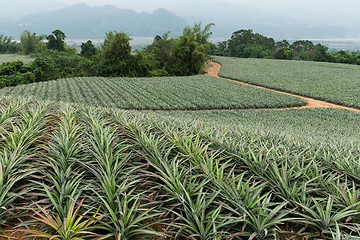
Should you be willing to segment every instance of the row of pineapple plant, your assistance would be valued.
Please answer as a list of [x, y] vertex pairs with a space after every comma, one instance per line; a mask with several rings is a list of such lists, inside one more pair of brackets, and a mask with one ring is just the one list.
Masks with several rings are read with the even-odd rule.
[[7, 240], [20, 235], [35, 239], [237, 239], [360, 239], [359, 157], [356, 146], [352, 149], [334, 146], [304, 147], [268, 136], [225, 134], [215, 129], [205, 129], [199, 124], [161, 120], [151, 114], [90, 107], [51, 104], [32, 100], [18, 100], [3, 98], [0, 102], [0, 157], [2, 163], [0, 189], [0, 224], [2, 237]]

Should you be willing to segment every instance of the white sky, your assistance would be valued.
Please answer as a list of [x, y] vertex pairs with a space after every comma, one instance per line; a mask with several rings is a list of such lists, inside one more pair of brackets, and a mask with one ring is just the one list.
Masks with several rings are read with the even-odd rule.
[[230, 3], [239, 5], [239, 9], [249, 7], [266, 13], [290, 17], [296, 19], [303, 19], [316, 22], [329, 23], [341, 22], [343, 24], [360, 25], [360, 0], [0, 0], [0, 19], [12, 17], [17, 18], [24, 16], [28, 11], [48, 11], [52, 6], [67, 5], [71, 5], [82, 2], [92, 6], [96, 6], [108, 4], [112, 4], [122, 8], [129, 8], [138, 11], [144, 11], [151, 12], [161, 7], [169, 9], [173, 11], [178, 7], [185, 5], [190, 5], [194, 3], [205, 2], [219, 2], [225, 5]]
[[[274, 8], [278, 8], [291, 10], [291, 9], [300, 7], [300, 9], [312, 9], [312, 8], [328, 10], [335, 10], [344, 9], [348, 8], [350, 10], [355, 9], [359, 10], [360, 6], [360, 0], [216, 0], [219, 2], [224, 2], [225, 5], [227, 1], [228, 2], [260, 7], [263, 6], [274, 6]], [[169, 6], [172, 7], [174, 6], [197, 2], [202, 2], [205, 0], [137, 0], [47, 0], [49, 1], [60, 2], [65, 3], [70, 5], [76, 3], [80, 2], [84, 2], [90, 5], [96, 5], [113, 4], [119, 6], [131, 6], [134, 8], [146, 10], [151, 11], [151, 8], [155, 9], [161, 7]]]
[[[228, 2], [237, 4], [268, 8], [273, 9], [293, 11], [298, 9], [301, 10], [310, 10], [314, 9], [334, 12], [338, 11], [341, 12], [345, 9], [355, 13], [360, 9], [360, 0], [209, 0], [212, 1], [222, 2], [225, 4]], [[130, 7], [136, 10], [145, 11], [152, 11], [160, 7], [172, 7], [197, 2], [201, 2], [205, 0], [0, 0], [0, 7], [7, 7], [4, 5], [17, 3], [19, 8], [21, 8], [21, 3], [28, 2], [30, 3], [35, 2], [56, 2], [71, 5], [76, 3], [83, 2], [93, 6], [96, 5], [113, 4], [119, 7]]]

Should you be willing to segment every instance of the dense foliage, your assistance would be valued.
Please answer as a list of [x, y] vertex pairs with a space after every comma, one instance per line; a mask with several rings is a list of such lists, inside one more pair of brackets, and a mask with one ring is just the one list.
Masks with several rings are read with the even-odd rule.
[[19, 96], [32, 96], [38, 99], [81, 103], [94, 106], [115, 107], [126, 109], [150, 109], [154, 110], [165, 109], [171, 110], [182, 109], [233, 109], [256, 108], [276, 108], [305, 105], [306, 101], [302, 99], [271, 91], [243, 85], [235, 82], [208, 76], [193, 76], [189, 77], [172, 77], [150, 78], [102, 78], [98, 77], [76, 78], [70, 78], [19, 86], [12, 88], [5, 88], [0, 90], [0, 94]]
[[21, 34], [20, 39], [21, 54], [22, 53], [26, 55], [27, 55], [38, 52], [41, 52], [45, 50], [45, 46], [46, 46], [44, 42], [41, 42], [44, 40], [45, 36], [37, 36], [36, 33], [32, 33], [29, 31], [25, 31]]
[[170, 76], [193, 75], [202, 72], [208, 59], [208, 55], [211, 45], [208, 41], [211, 34], [210, 29], [213, 24], [209, 24], [202, 29], [201, 24], [195, 24], [193, 28], [187, 27], [183, 30], [183, 35], [178, 38], [169, 38], [169, 33], [164, 34], [162, 37], [158, 36], [155, 37], [154, 42], [143, 51], [146, 61], [150, 66], [150, 74], [153, 76]]
[[10, 86], [15, 86], [21, 84], [26, 84], [34, 82], [38, 82], [67, 77], [84, 76], [92, 75], [93, 73], [91, 62], [87, 59], [77, 55], [65, 52], [61, 52], [48, 50], [47, 52], [40, 55], [33, 61], [26, 66], [22, 61], [18, 61], [5, 63], [0, 66], [0, 88]]
[[94, 56], [97, 52], [98, 49], [96, 47], [92, 42], [93, 41], [89, 40], [85, 43], [82, 43], [81, 46], [81, 51], [80, 55], [83, 57], [90, 58]]
[[0, 54], [18, 53], [16, 52], [18, 52], [20, 48], [18, 44], [15, 42], [13, 38], [8, 36], [4, 36], [3, 34], [0, 34]]
[[15, 86], [21, 84], [27, 84], [35, 82], [35, 75], [28, 66], [24, 65], [22, 61], [14, 61], [16, 62], [4, 63], [0, 69], [0, 88], [2, 88], [8, 86]]
[[47, 44], [47, 48], [50, 49], [61, 51], [64, 51], [65, 49], [65, 43], [64, 41], [66, 37], [65, 33], [59, 30], [55, 30], [52, 32], [53, 33], [49, 35], [45, 38], [48, 40]]
[[[258, 125], [267, 127], [266, 131], [244, 127], [231, 122], [241, 121], [247, 113], [226, 112], [223, 116], [224, 121], [219, 121], [214, 113], [204, 112], [168, 114], [162, 117], [158, 113], [134, 112], [40, 102], [29, 100], [1, 98], [0, 102], [2, 138], [0, 138], [0, 158], [2, 162], [0, 187], [0, 225], [3, 235], [15, 234], [14, 225], [20, 220], [29, 219], [18, 228], [38, 238], [61, 239], [97, 238], [104, 239], [187, 238], [203, 240], [214, 239], [289, 239], [294, 238], [357, 239], [360, 235], [359, 163], [359, 141], [348, 144], [341, 131], [335, 132], [319, 129], [324, 134], [340, 140], [336, 145], [324, 139], [319, 143], [316, 132], [304, 131], [314, 137], [304, 141], [306, 134], [299, 138], [298, 134], [292, 135], [291, 126], [284, 132], [277, 118], [272, 118]], [[359, 114], [335, 110], [282, 110], [278, 115], [289, 115], [295, 128], [315, 112], [326, 121], [316, 121], [319, 125], [336, 124], [350, 136], [356, 137], [359, 119]], [[343, 127], [343, 115], [347, 116], [348, 126], [354, 126], [355, 130]], [[259, 113], [265, 118], [270, 109]], [[280, 130], [286, 137], [276, 134]], [[250, 115], [259, 112], [250, 110]], [[268, 132], [272, 125], [274, 131]]]
[[[30, 66], [24, 66], [11, 73], [0, 75], [0, 87], [11, 86], [33, 82], [38, 82], [51, 80], [60, 78], [90, 76], [117, 77], [121, 76], [134, 77], [161, 76], [174, 76], [195, 75], [202, 72], [208, 59], [208, 54], [210, 50], [210, 43], [208, 43], [208, 39], [211, 34], [210, 29], [212, 24], [206, 25], [203, 30], [201, 24], [195, 24], [193, 28], [187, 27], [184, 30], [183, 35], [177, 38], [169, 38], [167, 33], [165, 38], [155, 37], [154, 42], [143, 51], [138, 51], [132, 52], [130, 44], [131, 39], [127, 34], [120, 32], [110, 32], [106, 34], [106, 37], [100, 49], [97, 49], [90, 40], [81, 45], [81, 53], [77, 54], [75, 49], [70, 48], [66, 46], [65, 41], [66, 35], [62, 31], [57, 29], [47, 36], [38, 36], [34, 33], [26, 31], [22, 34], [20, 44], [13, 42], [11, 38], [6, 38], [7, 44], [14, 43], [24, 54], [32, 54], [37, 58]], [[0, 73], [2, 68], [8, 68], [10, 65], [19, 63], [8, 63], [5, 65], [0, 66]], [[47, 39], [47, 43], [42, 42], [45, 37]], [[23, 74], [30, 75], [30, 77], [24, 77]]]
[[258, 33], [253, 33], [253, 30], [249, 29], [250, 30], [241, 30], [234, 32], [229, 40], [220, 42], [212, 48], [212, 55], [248, 58], [271, 58], [278, 59], [297, 60], [318, 61], [322, 62], [345, 63], [360, 65], [360, 54], [356, 52], [349, 53], [343, 50], [336, 52], [329, 52], [327, 47], [321, 44], [315, 44], [308, 40], [298, 40], [290, 43], [286, 40], [275, 42], [273, 38], [269, 38]]
[[99, 53], [95, 58], [98, 63], [97, 66], [97, 76], [103, 76], [108, 77], [125, 76], [132, 77], [139, 76], [139, 77], [148, 75], [148, 67], [144, 61], [142, 55], [138, 52], [134, 54], [132, 53], [130, 43], [131, 38], [124, 33], [114, 32], [109, 32], [106, 36], [105, 40]]
[[268, 59], [249, 59], [239, 58], [217, 57], [214, 59], [222, 64], [220, 73], [221, 76], [239, 80], [255, 84], [314, 98], [352, 107], [360, 107], [359, 82], [360, 84], [360, 66], [329, 63], [320, 63], [301, 61], [291, 61]]

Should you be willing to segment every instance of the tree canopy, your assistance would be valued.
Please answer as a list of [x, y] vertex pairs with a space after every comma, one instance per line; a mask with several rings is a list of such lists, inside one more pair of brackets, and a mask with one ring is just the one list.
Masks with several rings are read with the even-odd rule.
[[327, 47], [321, 44], [315, 44], [308, 40], [298, 40], [291, 43], [286, 40], [275, 42], [273, 38], [269, 38], [258, 33], [254, 33], [251, 29], [246, 30], [242, 29], [234, 32], [229, 40], [217, 43], [217, 45], [211, 49], [211, 54], [215, 55], [248, 58], [269, 58], [293, 60], [324, 61], [328, 62], [343, 63], [360, 64], [360, 56], [357, 52], [350, 53], [345, 51], [329, 52]]
[[161, 36], [156, 36], [153, 43], [146, 48], [145, 47], [144, 53], [147, 59], [146, 60], [150, 65], [152, 70], [150, 71], [152, 75], [156, 76], [169, 75], [192, 75], [200, 73], [205, 66], [212, 45], [208, 40], [211, 35], [210, 28], [215, 24], [209, 24], [203, 27], [200, 22], [192, 27], [186, 27], [180, 37], [176, 38], [169, 38], [169, 32], [160, 37]]
[[94, 46], [91, 40], [89, 40], [85, 43], [82, 43], [81, 46], [81, 52], [80, 54], [82, 57], [89, 58], [93, 57], [97, 52], [97, 48]]
[[42, 43], [43, 45], [42, 40], [46, 37], [44, 36], [37, 36], [36, 33], [31, 33], [31, 32], [26, 30], [21, 34], [20, 39], [21, 51], [26, 55], [36, 52], [36, 49], [41, 47]]
[[47, 46], [49, 50], [50, 49], [61, 51], [65, 51], [65, 41], [64, 41], [66, 37], [65, 33], [64, 33], [60, 30], [57, 29], [52, 32], [53, 33], [49, 35], [45, 38], [48, 40]]
[[2, 34], [0, 34], [0, 54], [9, 53], [15, 53], [19, 51], [20, 49], [20, 48], [19, 44], [15, 41], [14, 40], [11, 36], [5, 36]]
[[[171, 76], [192, 75], [201, 73], [205, 67], [212, 45], [208, 40], [211, 34], [210, 29], [214, 24], [209, 24], [203, 27], [200, 23], [190, 27], [186, 27], [182, 35], [176, 38], [170, 38], [170, 31], [160, 36], [155, 36], [153, 43], [144, 49], [133, 51], [130, 44], [131, 38], [126, 33], [113, 31], [107, 33], [103, 43], [100, 48], [96, 48], [90, 40], [81, 44], [81, 51], [78, 55], [77, 50], [66, 45], [65, 41], [66, 35], [61, 30], [57, 29], [47, 36], [39, 36], [26, 30], [21, 36], [21, 43], [17, 45], [24, 54], [31, 54], [36, 58], [30, 65], [26, 65], [18, 63], [10, 63], [6, 65], [0, 66], [0, 87], [9, 86], [69, 77], [95, 76], [114, 77], [124, 76], [131, 77]], [[5, 46], [11, 46], [14, 42], [12, 38], [0, 36], [0, 47]], [[47, 42], [42, 42], [45, 37]]]

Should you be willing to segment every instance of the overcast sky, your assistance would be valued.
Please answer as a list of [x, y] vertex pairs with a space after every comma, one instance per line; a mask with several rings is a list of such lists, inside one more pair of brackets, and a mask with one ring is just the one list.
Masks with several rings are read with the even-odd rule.
[[[293, 8], [307, 9], [311, 10], [312, 8], [319, 9], [323, 9], [326, 11], [333, 11], [340, 10], [348, 8], [350, 10], [359, 10], [360, 6], [360, 0], [216, 0], [224, 3], [228, 2], [237, 4], [255, 6], [260, 7], [264, 6], [268, 7], [270, 6], [274, 6], [274, 8], [280, 8], [284, 10], [294, 10]], [[95, 5], [114, 4], [120, 7], [123, 6], [134, 8], [135, 10], [146, 11], [152, 11], [157, 8], [162, 7], [172, 7], [185, 4], [205, 1], [203, 0], [136, 0], [85, 0], [87, 1], [79, 0], [47, 0], [52, 1], [62, 2], [68, 4], [72, 4], [76, 2], [85, 2], [91, 5]]]
[[[243, 5], [247, 5], [264, 8], [263, 7], [273, 10], [291, 11], [292, 12], [297, 9], [302, 11], [307, 10], [324, 10], [324, 12], [329, 11], [334, 13], [337, 12], [343, 13], [344, 10], [348, 10], [352, 13], [356, 13], [360, 8], [360, 0], [212, 0], [214, 1], [226, 3], [227, 2]], [[122, 7], [130, 7], [138, 11], [148, 11], [150, 12], [160, 7], [172, 7], [197, 2], [201, 2], [205, 0], [0, 0], [0, 8], [6, 8], [6, 5], [12, 5], [16, 4], [18, 9], [22, 7], [21, 3], [30, 3], [39, 2], [50, 3], [48, 2], [61, 3], [71, 5], [75, 3], [84, 2], [90, 5], [96, 5], [113, 4]], [[303, 14], [300, 11], [299, 14]]]
[[256, 11], [258, 9], [264, 13], [281, 15], [296, 19], [307, 20], [316, 22], [331, 23], [351, 24], [360, 25], [360, 16], [359, 12], [360, 6], [360, 0], [0, 0], [0, 18], [17, 18], [22, 17], [28, 13], [32, 13], [51, 10], [60, 6], [72, 5], [76, 3], [84, 2], [92, 6], [96, 6], [108, 4], [112, 4], [122, 8], [129, 8], [138, 11], [144, 11], [151, 12], [160, 7], [174, 11], [177, 7], [194, 4], [194, 3], [214, 1], [225, 5], [229, 3], [238, 5], [239, 9], [244, 9], [250, 7]]
[[[217, 0], [217, 1], [226, 3], [227, 2], [244, 5], [248, 5], [258, 7], [266, 6], [267, 7], [272, 6], [276, 9], [280, 8], [282, 10], [288, 10], [292, 11], [296, 9], [303, 10], [310, 10], [315, 9], [334, 12], [339, 11], [341, 12], [345, 9], [355, 13], [360, 9], [360, 0]], [[134, 8], [136, 10], [147, 11], [151, 11], [157, 8], [162, 7], [172, 7], [185, 4], [205, 1], [203, 0], [135, 0], [65, 0], [46, 0], [49, 1], [60, 2], [68, 4], [73, 4], [77, 2], [85, 2], [91, 5], [95, 5], [114, 4], [120, 7], [123, 6]]]

